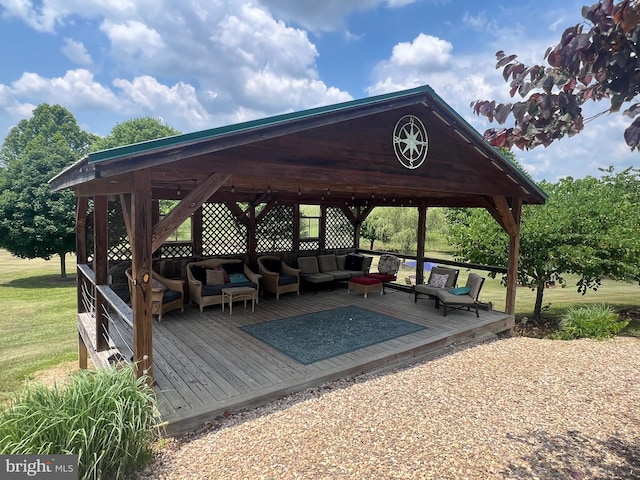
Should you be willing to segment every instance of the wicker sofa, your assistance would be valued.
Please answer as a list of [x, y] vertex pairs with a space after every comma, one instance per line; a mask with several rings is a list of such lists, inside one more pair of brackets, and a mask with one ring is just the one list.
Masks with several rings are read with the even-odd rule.
[[[221, 258], [213, 258], [189, 263], [186, 269], [191, 303], [197, 303], [202, 313], [204, 307], [223, 303], [222, 289], [230, 287], [253, 287], [258, 294], [261, 275], [254, 273], [241, 259]], [[248, 281], [238, 282], [227, 281], [226, 277], [242, 272]], [[259, 295], [256, 295], [258, 303]]]

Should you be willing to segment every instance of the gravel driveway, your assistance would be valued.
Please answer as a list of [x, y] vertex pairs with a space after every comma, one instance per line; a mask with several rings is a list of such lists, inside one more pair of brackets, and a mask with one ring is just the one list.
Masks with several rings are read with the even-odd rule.
[[188, 437], [169, 440], [156, 454], [156, 458], [137, 479], [466, 479], [640, 479], [640, 339], [621, 338], [605, 341], [581, 340], [568, 342], [514, 337], [467, 347], [455, 347], [442, 357], [404, 369], [380, 375], [365, 375], [296, 394], [258, 409], [231, 415]]

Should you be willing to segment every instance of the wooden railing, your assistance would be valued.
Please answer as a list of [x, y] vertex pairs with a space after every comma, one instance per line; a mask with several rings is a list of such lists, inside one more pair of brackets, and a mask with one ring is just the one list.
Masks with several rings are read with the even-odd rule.
[[81, 368], [82, 366], [82, 357], [87, 355], [82, 349], [87, 349], [96, 365], [108, 366], [113, 355], [118, 354], [120, 359], [129, 358], [132, 350], [132, 343], [130, 331], [133, 326], [133, 314], [131, 308], [113, 291], [109, 285], [96, 285], [94, 272], [88, 264], [77, 264], [78, 294], [78, 329], [81, 342], [80, 349]]

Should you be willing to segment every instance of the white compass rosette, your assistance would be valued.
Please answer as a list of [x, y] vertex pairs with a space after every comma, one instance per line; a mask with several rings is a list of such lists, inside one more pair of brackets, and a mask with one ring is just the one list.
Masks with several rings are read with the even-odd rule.
[[393, 133], [393, 143], [396, 156], [402, 165], [409, 169], [416, 169], [423, 163], [426, 158], [428, 150], [428, 137], [426, 129], [424, 125], [419, 118], [413, 115], [404, 115], [396, 124]]

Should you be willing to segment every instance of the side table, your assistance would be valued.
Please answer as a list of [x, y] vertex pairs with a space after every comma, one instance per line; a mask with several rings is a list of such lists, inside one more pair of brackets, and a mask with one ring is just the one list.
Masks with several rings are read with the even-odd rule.
[[233, 302], [236, 301], [244, 300], [244, 306], [246, 310], [247, 300], [251, 300], [252, 313], [255, 311], [255, 305], [257, 298], [257, 289], [250, 287], [229, 287], [221, 289], [222, 295], [222, 311], [224, 312], [226, 302], [228, 301], [230, 314], [232, 315]]

